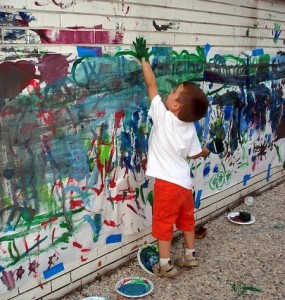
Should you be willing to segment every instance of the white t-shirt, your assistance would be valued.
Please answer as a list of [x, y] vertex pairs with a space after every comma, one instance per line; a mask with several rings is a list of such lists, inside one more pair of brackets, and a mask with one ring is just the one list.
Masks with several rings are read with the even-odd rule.
[[148, 115], [152, 118], [153, 126], [150, 134], [149, 143], [148, 159], [146, 175], [177, 184], [188, 189], [192, 189], [192, 182], [190, 174], [190, 168], [186, 158], [189, 156], [194, 156], [198, 154], [202, 151], [194, 123], [184, 122], [180, 120], [171, 112], [167, 110], [159, 95], [156, 95], [152, 101]]

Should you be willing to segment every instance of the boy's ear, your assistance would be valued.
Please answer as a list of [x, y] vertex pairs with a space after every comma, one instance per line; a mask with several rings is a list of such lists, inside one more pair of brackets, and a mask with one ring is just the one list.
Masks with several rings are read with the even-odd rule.
[[174, 101], [172, 104], [172, 109], [174, 112], [178, 112], [181, 108], [181, 104], [177, 101]]

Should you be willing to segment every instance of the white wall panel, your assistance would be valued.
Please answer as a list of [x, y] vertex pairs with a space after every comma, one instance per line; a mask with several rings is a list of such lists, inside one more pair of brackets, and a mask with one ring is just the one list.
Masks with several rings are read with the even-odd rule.
[[[67, 0], [0, 0], [0, 157], [0, 269], [0, 278], [8, 271], [12, 271], [15, 288], [0, 281], [0, 299], [47, 299], [58, 298], [127, 261], [134, 258], [137, 248], [144, 243], [156, 241], [151, 235], [151, 213], [152, 181], [148, 182], [143, 167], [147, 160], [147, 138], [151, 129], [149, 121], [143, 121], [148, 102], [138, 60], [129, 55], [136, 37], [143, 36], [154, 53], [150, 60], [156, 73], [159, 90], [165, 94], [170, 88], [168, 81], [198, 80], [211, 103], [208, 114], [199, 124], [201, 142], [209, 142], [222, 133], [226, 148], [225, 153], [191, 163], [195, 192], [202, 197], [195, 202], [197, 224], [202, 224], [223, 213], [246, 196], [266, 189], [284, 180], [285, 175], [284, 54], [285, 2], [269, 0], [131, 0], [127, 1]], [[49, 277], [44, 280], [43, 273], [62, 263], [64, 270], [52, 271]], [[238, 97], [243, 107], [238, 105], [234, 97]]]

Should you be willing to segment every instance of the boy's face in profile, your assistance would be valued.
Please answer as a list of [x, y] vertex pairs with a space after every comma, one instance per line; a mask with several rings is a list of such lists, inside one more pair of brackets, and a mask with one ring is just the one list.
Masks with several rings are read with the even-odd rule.
[[177, 88], [171, 91], [166, 100], [165, 105], [167, 109], [176, 115], [180, 110], [181, 106], [178, 100], [180, 94], [184, 89], [184, 88], [183, 84], [180, 84]]

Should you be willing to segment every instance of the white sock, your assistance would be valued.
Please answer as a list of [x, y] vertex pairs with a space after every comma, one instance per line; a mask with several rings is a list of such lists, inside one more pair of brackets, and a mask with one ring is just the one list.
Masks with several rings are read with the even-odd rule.
[[170, 259], [171, 258], [160, 258], [159, 261], [160, 266], [164, 266], [164, 265], [168, 264], [168, 263]]
[[185, 248], [185, 255], [189, 255], [190, 253], [192, 256], [195, 251], [195, 248], [191, 249], [187, 248]]

